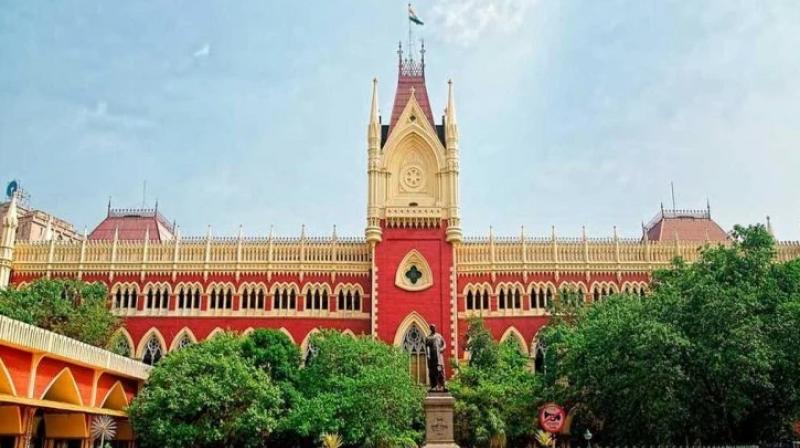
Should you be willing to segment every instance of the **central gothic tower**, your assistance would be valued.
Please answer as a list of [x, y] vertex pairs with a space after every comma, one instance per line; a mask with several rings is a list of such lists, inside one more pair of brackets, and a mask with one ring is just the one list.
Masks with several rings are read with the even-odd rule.
[[[368, 148], [368, 196], [366, 238], [373, 251], [372, 295], [373, 299], [372, 333], [382, 340], [392, 341], [414, 354], [423, 348], [421, 342], [432, 324], [445, 337], [451, 356], [456, 356], [457, 314], [454, 264], [455, 248], [462, 240], [459, 215], [458, 146], [458, 132], [452, 82], [448, 82], [448, 96], [441, 123], [435, 124], [426, 86], [424, 46], [417, 62], [410, 53], [405, 59], [401, 49], [398, 53], [398, 80], [389, 124], [382, 124], [378, 106], [377, 80], [373, 81], [372, 102], [367, 136]], [[425, 370], [423, 355], [416, 373], [422, 378]]]

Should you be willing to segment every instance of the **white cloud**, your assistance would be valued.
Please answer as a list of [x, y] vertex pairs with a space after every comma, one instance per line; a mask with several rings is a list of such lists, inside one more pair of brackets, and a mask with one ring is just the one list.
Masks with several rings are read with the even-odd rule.
[[467, 46], [471, 45], [487, 33], [502, 31], [506, 32], [516, 30], [522, 23], [526, 12], [538, 0], [443, 0], [435, 4], [431, 12], [433, 28], [447, 41]]
[[193, 53], [193, 57], [196, 58], [204, 58], [210, 56], [211, 49], [211, 45], [207, 43], [205, 45], [198, 49]]

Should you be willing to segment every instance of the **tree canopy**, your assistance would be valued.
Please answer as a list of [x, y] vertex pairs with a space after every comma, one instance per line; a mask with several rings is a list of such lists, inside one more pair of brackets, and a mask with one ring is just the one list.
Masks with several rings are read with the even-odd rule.
[[230, 334], [220, 334], [206, 342], [190, 345], [169, 354], [157, 364], [146, 384], [129, 408], [131, 422], [139, 437], [139, 443], [144, 447], [256, 447], [265, 446], [267, 438], [277, 426], [277, 417], [282, 406], [281, 394], [266, 372], [254, 366], [243, 357], [240, 338]]
[[525, 446], [532, 440], [538, 408], [542, 401], [539, 380], [531, 371], [528, 358], [513, 337], [502, 343], [496, 342], [480, 320], [471, 320], [467, 334], [467, 349], [470, 355], [469, 364], [458, 367], [458, 374], [449, 382], [449, 387], [456, 400], [454, 421], [457, 441], [462, 446], [494, 447], [499, 446]]
[[22, 288], [11, 288], [0, 291], [0, 314], [27, 323], [67, 336], [98, 347], [108, 347], [113, 334], [121, 325], [121, 321], [109, 311], [107, 304], [108, 293], [105, 286], [99, 283], [87, 283], [79, 280], [63, 279], [43, 279], [37, 280]]
[[679, 443], [699, 441], [706, 443], [754, 442], [788, 437], [792, 422], [800, 419], [800, 294], [800, 261], [774, 262], [774, 242], [763, 226], [737, 227], [733, 231], [731, 244], [705, 247], [697, 263], [687, 264], [678, 258], [668, 270], [655, 272], [652, 292], [643, 299], [633, 296], [618, 295], [578, 310], [574, 320], [556, 319], [545, 331], [549, 361], [548, 395], [574, 407], [579, 424], [590, 428], [605, 444]]

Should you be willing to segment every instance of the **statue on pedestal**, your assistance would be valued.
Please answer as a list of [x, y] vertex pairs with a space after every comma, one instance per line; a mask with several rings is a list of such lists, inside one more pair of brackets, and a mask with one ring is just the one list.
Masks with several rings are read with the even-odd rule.
[[444, 358], [444, 352], [446, 345], [443, 337], [437, 333], [435, 325], [430, 325], [430, 334], [426, 339], [425, 344], [425, 348], [428, 372], [430, 391], [441, 392], [446, 392]]

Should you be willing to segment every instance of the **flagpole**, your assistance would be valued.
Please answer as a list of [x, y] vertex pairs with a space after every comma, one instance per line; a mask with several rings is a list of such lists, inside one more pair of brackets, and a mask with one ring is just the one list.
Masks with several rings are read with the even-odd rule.
[[411, 3], [409, 1], [408, 5], [408, 9], [407, 14], [408, 12], [409, 17], [407, 17], [408, 27], [408, 40], [409, 38], [408, 47], [408, 54], [409, 54], [408, 58], [413, 61], [412, 37], [412, 24], [410, 18], [411, 7]]

